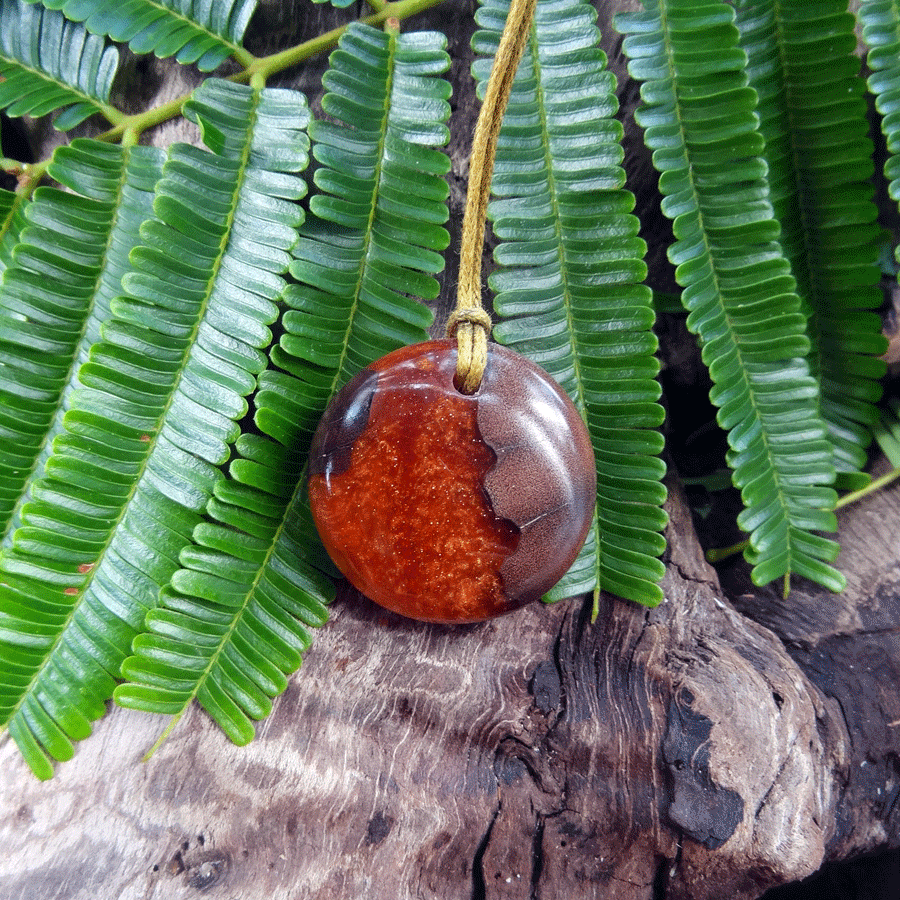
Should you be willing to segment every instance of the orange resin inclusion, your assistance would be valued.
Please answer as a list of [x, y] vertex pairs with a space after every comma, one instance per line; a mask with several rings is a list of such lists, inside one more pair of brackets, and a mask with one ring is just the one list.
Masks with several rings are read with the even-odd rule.
[[517, 527], [493, 514], [482, 483], [496, 456], [482, 440], [476, 424], [477, 400], [442, 384], [433, 359], [422, 357], [408, 363], [401, 385], [393, 377], [390, 391], [375, 389], [366, 427], [353, 444], [349, 467], [338, 474], [313, 474], [309, 481], [310, 502], [317, 525], [330, 556], [349, 580], [376, 603], [403, 615], [428, 621], [457, 622], [481, 620], [519, 606], [507, 597], [498, 569], [517, 546], [519, 535]]

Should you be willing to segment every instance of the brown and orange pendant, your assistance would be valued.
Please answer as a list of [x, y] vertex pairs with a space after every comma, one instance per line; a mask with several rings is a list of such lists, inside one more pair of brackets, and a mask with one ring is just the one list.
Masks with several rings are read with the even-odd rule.
[[369, 365], [345, 386], [328, 408], [313, 439], [309, 472], [309, 495], [314, 521], [331, 558], [356, 589], [387, 609], [418, 620], [449, 623], [478, 621], [511, 611], [543, 595], [560, 579], [577, 556], [592, 520], [596, 494], [596, 474], [591, 442], [584, 423], [568, 396], [540, 367], [495, 343], [488, 345], [487, 362], [479, 389], [469, 396], [456, 389], [457, 342], [438, 340], [400, 349]]

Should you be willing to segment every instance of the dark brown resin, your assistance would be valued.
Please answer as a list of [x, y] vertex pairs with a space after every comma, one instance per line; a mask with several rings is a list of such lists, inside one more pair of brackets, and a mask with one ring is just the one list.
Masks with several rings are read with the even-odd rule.
[[591, 523], [596, 503], [596, 470], [592, 445], [585, 424], [568, 396], [545, 371], [527, 359], [498, 345], [492, 345], [479, 396], [477, 424], [485, 442], [496, 453], [497, 461], [484, 480], [494, 513], [513, 522], [521, 532], [517, 551], [505, 560], [499, 573], [521, 603], [542, 597], [561, 578], [577, 556]]
[[510, 611], [542, 595], [560, 579], [576, 556], [592, 519], [596, 488], [593, 452], [584, 424], [568, 397], [540, 368], [504, 348], [492, 344], [481, 388], [471, 397], [453, 387], [457, 351], [453, 341], [434, 341], [399, 350], [370, 365], [339, 393], [320, 423], [311, 450], [309, 490], [313, 516], [327, 550], [343, 574], [364, 594], [389, 609], [412, 618], [441, 622], [477, 621]]

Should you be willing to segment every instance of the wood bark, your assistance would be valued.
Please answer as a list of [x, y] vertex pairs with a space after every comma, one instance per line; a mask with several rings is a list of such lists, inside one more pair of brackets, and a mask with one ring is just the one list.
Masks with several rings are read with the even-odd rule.
[[[157, 717], [113, 708], [50, 783], [37, 783], [8, 740], [0, 746], [0, 898], [174, 900], [205, 896], [234, 900], [406, 900], [480, 898], [635, 900], [752, 899], [771, 887], [812, 873], [824, 862], [900, 845], [900, 487], [885, 491], [841, 515], [841, 568], [850, 585], [840, 596], [797, 581], [787, 601], [749, 585], [743, 563], [719, 576], [705, 563], [684, 495], [674, 479], [670, 485], [666, 602], [653, 611], [604, 595], [596, 624], [582, 599], [532, 607], [478, 626], [446, 627], [406, 622], [344, 588], [304, 663], [249, 747], [235, 748], [199, 709], [193, 708], [149, 762], [141, 759], [166, 724]], [[456, 90], [451, 187], [455, 227], [461, 211], [474, 106], [468, 72], [472, 8], [455, 2], [412, 24], [442, 28], [451, 36]], [[298, 41], [294, 4], [267, 4], [257, 40], [281, 46]], [[628, 157], [656, 254], [661, 244], [645, 176], [646, 152], [630, 140]], [[162, 75], [172, 68], [139, 60], [134, 74], [153, 103], [184, 90]], [[314, 93], [321, 65], [290, 81]], [[318, 7], [302, 25], [313, 34], [328, 25]], [[600, 21], [616, 66], [621, 68], [603, 4]], [[154, 137], [168, 144], [174, 125]], [[623, 81], [626, 108], [635, 91]], [[445, 283], [455, 282], [452, 253]]]

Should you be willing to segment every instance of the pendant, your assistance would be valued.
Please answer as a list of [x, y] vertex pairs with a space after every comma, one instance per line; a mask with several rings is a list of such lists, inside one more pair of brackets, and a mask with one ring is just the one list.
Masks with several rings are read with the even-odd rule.
[[454, 386], [457, 352], [454, 340], [437, 340], [399, 349], [366, 367], [336, 395], [320, 422], [312, 443], [308, 487], [312, 514], [323, 543], [339, 570], [358, 590], [383, 607], [413, 619], [444, 623], [475, 622], [511, 611], [542, 596], [566, 573], [586, 538], [596, 502], [596, 471], [591, 441], [583, 421], [567, 394], [537, 365], [498, 344], [489, 344], [487, 365], [478, 391], [466, 396]]

